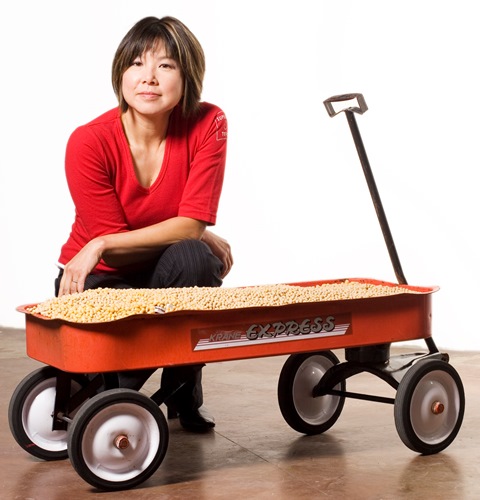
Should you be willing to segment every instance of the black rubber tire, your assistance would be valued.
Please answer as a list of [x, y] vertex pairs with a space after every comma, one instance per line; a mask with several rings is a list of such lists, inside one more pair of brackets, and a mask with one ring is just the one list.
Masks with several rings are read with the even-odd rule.
[[[52, 417], [55, 401], [57, 376], [60, 370], [49, 366], [45, 366], [34, 371], [25, 377], [17, 386], [10, 400], [8, 412], [9, 425], [12, 435], [20, 446], [31, 455], [41, 459], [49, 461], [66, 459], [68, 455], [67, 444], [68, 440], [67, 435], [69, 431], [52, 431]], [[74, 374], [72, 382], [73, 393], [88, 384], [87, 378], [82, 375]]]
[[463, 419], [465, 407], [465, 398], [463, 385], [459, 375], [451, 365], [444, 361], [436, 359], [426, 359], [414, 364], [405, 374], [398, 387], [394, 405], [394, 418], [397, 431], [404, 444], [412, 450], [424, 455], [434, 454], [443, 450], [451, 444], [459, 432]]
[[[120, 388], [108, 390], [94, 397], [82, 406], [71, 424], [68, 447], [70, 460], [78, 474], [87, 482], [96, 488], [109, 491], [125, 490], [136, 486], [147, 480], [158, 468], [162, 462], [168, 448], [169, 432], [166, 420], [158, 405], [148, 397], [134, 390]], [[115, 446], [115, 438], [121, 435], [128, 437], [128, 447], [123, 450]]]
[[[310, 435], [323, 433], [333, 426], [339, 417], [344, 405], [345, 397], [341, 396], [327, 395], [314, 398], [311, 393], [329, 368], [339, 363], [339, 359], [330, 351], [320, 351], [315, 353], [294, 354], [289, 357], [282, 368], [278, 384], [278, 401], [281, 412], [288, 425], [298, 432]], [[335, 386], [336, 390], [345, 391], [346, 383], [343, 381]]]

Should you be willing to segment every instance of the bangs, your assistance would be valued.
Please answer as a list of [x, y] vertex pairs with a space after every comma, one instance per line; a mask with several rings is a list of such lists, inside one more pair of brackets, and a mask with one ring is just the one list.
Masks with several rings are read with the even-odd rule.
[[175, 41], [169, 32], [163, 29], [152, 29], [152, 26], [151, 29], [147, 30], [134, 42], [129, 47], [126, 59], [129, 65], [133, 63], [136, 58], [140, 57], [147, 52], [154, 51], [154, 52], [161, 48], [165, 49], [166, 56], [180, 63], [179, 51]]

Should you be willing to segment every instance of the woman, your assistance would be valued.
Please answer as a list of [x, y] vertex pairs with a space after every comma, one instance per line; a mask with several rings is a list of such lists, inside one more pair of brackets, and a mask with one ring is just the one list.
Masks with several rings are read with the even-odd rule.
[[[134, 25], [120, 43], [112, 64], [112, 84], [120, 105], [75, 130], [68, 141], [65, 164], [67, 181], [75, 207], [75, 218], [69, 238], [62, 248], [59, 260], [60, 272], [55, 284], [58, 296], [93, 288], [152, 288], [198, 286], [219, 286], [233, 264], [229, 243], [206, 229], [215, 223], [223, 179], [226, 156], [227, 122], [221, 109], [214, 105], [200, 101], [205, 69], [204, 53], [197, 39], [183, 23], [172, 17], [147, 17]], [[202, 409], [201, 365], [163, 369], [162, 388], [171, 392], [179, 380], [187, 382], [166, 401], [170, 414], [176, 411], [184, 428], [194, 431], [203, 431], [214, 426], [213, 418]], [[119, 373], [119, 386], [139, 389], [155, 369]]]

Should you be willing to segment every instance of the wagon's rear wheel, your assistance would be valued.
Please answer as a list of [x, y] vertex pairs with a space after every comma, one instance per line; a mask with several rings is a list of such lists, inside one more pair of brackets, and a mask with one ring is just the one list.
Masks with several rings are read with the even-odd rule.
[[[25, 451], [38, 458], [45, 460], [60, 460], [68, 457], [67, 444], [67, 430], [52, 430], [56, 391], [57, 377], [60, 372], [55, 368], [47, 366], [38, 369], [26, 376], [19, 384], [11, 397], [8, 413], [9, 423], [12, 434], [17, 442]], [[72, 375], [71, 390], [71, 396], [89, 383], [87, 378], [81, 375]], [[71, 417], [75, 414], [72, 411]]]
[[[345, 398], [341, 396], [329, 395], [313, 397], [313, 390], [328, 370], [333, 366], [339, 363], [339, 359], [330, 351], [323, 351], [315, 353], [295, 354], [289, 357], [282, 368], [278, 385], [278, 399], [281, 412], [285, 420], [294, 430], [306, 434], [319, 434], [325, 432], [336, 422], [344, 406]], [[337, 390], [345, 391], [345, 380], [333, 387]]]
[[421, 454], [432, 454], [440, 452], [452, 443], [458, 433], [463, 420], [465, 405], [464, 389], [460, 377], [454, 368], [446, 362], [439, 360], [421, 360], [408, 370], [399, 384], [394, 405], [394, 414], [396, 429], [401, 439], [407, 447]]
[[120, 490], [134, 487], [148, 479], [159, 467], [167, 451], [169, 435], [166, 420], [158, 405], [145, 395], [129, 389], [112, 389], [95, 396], [81, 408], [71, 425], [68, 448], [71, 461], [78, 474], [86, 481], [95, 487], [106, 490]]

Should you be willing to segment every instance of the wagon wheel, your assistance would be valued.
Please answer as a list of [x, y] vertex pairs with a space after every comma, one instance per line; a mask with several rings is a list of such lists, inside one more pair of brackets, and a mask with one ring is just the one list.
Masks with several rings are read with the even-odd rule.
[[434, 360], [423, 360], [412, 366], [406, 373], [399, 385], [394, 405], [394, 415], [397, 432], [406, 446], [416, 452], [427, 455], [440, 452], [453, 442], [462, 424], [465, 406], [465, 399], [463, 386], [460, 377], [453, 367], [444, 361]]
[[[328, 395], [313, 397], [312, 393], [314, 388], [329, 369], [339, 363], [339, 359], [330, 351], [323, 351], [315, 353], [295, 354], [289, 357], [282, 368], [278, 385], [278, 399], [281, 412], [285, 420], [294, 430], [306, 434], [320, 434], [329, 429], [337, 420], [344, 406], [345, 398], [341, 396]], [[335, 386], [336, 390], [345, 391], [345, 380]]]
[[[67, 430], [52, 430], [53, 418], [58, 370], [47, 366], [38, 369], [26, 376], [19, 384], [12, 395], [9, 406], [8, 414], [10, 429], [16, 441], [22, 448], [35, 457], [45, 460], [60, 460], [68, 457], [67, 444]], [[73, 375], [71, 386], [71, 396], [89, 383], [87, 378], [81, 375]]]
[[70, 459], [77, 473], [86, 481], [95, 487], [105, 490], [119, 490], [131, 488], [138, 485], [147, 479], [158, 469], [167, 451], [169, 435], [166, 420], [158, 405], [145, 395], [129, 389], [110, 389], [92, 398], [81, 408], [71, 424], [68, 446]]

